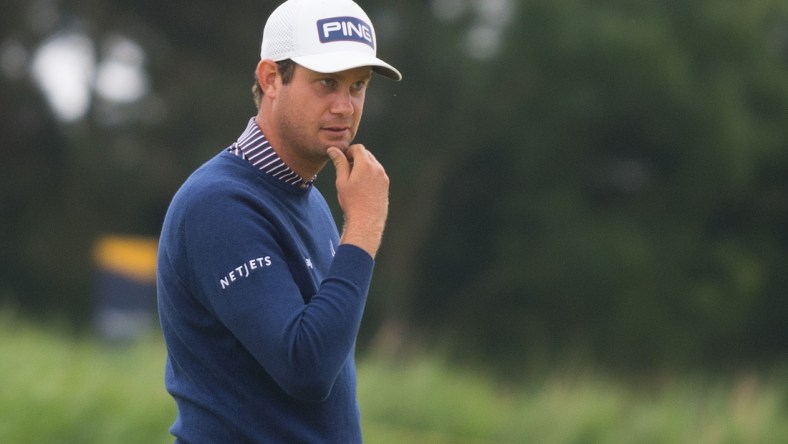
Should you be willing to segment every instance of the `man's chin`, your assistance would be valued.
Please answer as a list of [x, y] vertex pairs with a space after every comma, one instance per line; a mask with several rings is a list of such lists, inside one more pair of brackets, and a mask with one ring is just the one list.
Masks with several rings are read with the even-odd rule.
[[347, 132], [339, 134], [323, 133], [321, 139], [323, 143], [326, 147], [335, 146], [345, 152], [352, 143], [352, 138], [350, 132]]
[[349, 142], [341, 141], [342, 142], [338, 141], [334, 142], [329, 142], [323, 145], [326, 150], [330, 147], [335, 147], [339, 149], [344, 153], [346, 153], [350, 145], [350, 143]]

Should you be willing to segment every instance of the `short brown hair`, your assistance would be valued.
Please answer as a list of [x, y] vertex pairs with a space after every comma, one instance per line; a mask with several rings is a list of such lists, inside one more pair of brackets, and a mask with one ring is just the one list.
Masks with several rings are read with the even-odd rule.
[[[286, 59], [281, 61], [276, 62], [279, 73], [281, 75], [283, 84], [287, 84], [291, 82], [294, 74], [296, 63], [290, 59]], [[255, 74], [255, 76], [252, 91], [255, 104], [259, 110], [264, 93]]]

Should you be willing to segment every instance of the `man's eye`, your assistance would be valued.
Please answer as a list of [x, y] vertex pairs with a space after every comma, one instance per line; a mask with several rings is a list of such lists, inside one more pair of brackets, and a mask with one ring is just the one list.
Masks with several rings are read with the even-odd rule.
[[366, 86], [366, 82], [364, 81], [357, 81], [352, 85], [353, 89], [360, 90], [364, 89]]
[[334, 79], [330, 79], [326, 78], [328, 79], [321, 79], [320, 81], [321, 85], [328, 88], [332, 88], [334, 87], [336, 83]]

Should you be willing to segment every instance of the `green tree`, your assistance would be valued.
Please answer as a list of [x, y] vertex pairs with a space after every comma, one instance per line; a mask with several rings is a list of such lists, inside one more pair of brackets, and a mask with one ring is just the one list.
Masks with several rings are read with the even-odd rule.
[[[391, 2], [361, 1], [376, 25], [381, 55], [403, 71], [404, 82], [372, 82], [359, 139], [377, 153], [393, 179], [390, 217], [360, 344], [365, 350], [396, 354], [416, 346], [445, 347], [463, 359], [489, 359], [507, 369], [573, 352], [612, 365], [643, 367], [731, 363], [740, 360], [778, 360], [788, 352], [788, 303], [784, 297], [788, 259], [788, 145], [788, 7], [781, 0], [683, 2], [551, 0]], [[90, 311], [93, 239], [105, 232], [156, 235], [169, 199], [188, 173], [234, 139], [254, 110], [249, 91], [265, 18], [279, 2], [245, 0], [224, 8], [206, 0], [182, 2], [75, 0], [68, 2], [14, 0], [0, 4], [0, 95], [7, 111], [0, 126], [0, 297], [38, 311], [65, 312], [80, 322]], [[63, 123], [48, 109], [28, 70], [37, 47], [68, 31], [88, 38], [99, 65], [112, 43], [124, 38], [143, 50], [148, 89], [140, 99], [119, 104], [91, 89], [90, 106], [81, 119]], [[333, 199], [331, 167], [318, 180], [324, 195]]]
[[786, 217], [785, 197], [788, 90], [786, 55], [786, 6], [781, 2], [717, 3], [588, 2], [567, 0], [524, 4], [509, 36], [509, 45], [487, 78], [486, 100], [474, 109], [474, 149], [434, 203], [441, 208], [420, 264], [417, 322], [462, 353], [508, 359], [516, 365], [530, 357], [572, 351], [612, 364], [641, 367], [694, 364], [783, 355], [788, 309], [783, 299], [786, 238], [779, 221]]

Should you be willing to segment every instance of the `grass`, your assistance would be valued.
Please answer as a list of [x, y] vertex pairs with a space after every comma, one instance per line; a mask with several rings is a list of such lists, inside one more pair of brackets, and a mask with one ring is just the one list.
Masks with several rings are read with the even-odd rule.
[[577, 370], [507, 389], [475, 374], [466, 374], [429, 360], [414, 361], [398, 370], [378, 362], [362, 362], [360, 392], [367, 419], [375, 427], [385, 425], [384, 433], [398, 430], [431, 433], [423, 438], [415, 436], [407, 440], [387, 439], [384, 435], [374, 442], [451, 443], [782, 443], [788, 442], [788, 391], [785, 384], [767, 383], [753, 374], [722, 380], [690, 378], [638, 388], [597, 375], [584, 373]]
[[110, 348], [91, 340], [74, 338], [38, 330], [0, 317], [0, 439], [2, 443], [144, 443], [167, 442], [167, 424], [173, 416], [173, 407], [168, 396], [161, 386], [164, 351], [160, 344], [150, 340], [128, 348], [118, 349]]
[[[753, 373], [731, 378], [685, 377], [638, 387], [596, 374], [578, 370], [561, 372], [516, 386], [506, 386], [479, 373], [455, 369], [434, 358], [425, 357], [398, 364], [372, 359], [359, 361], [359, 392], [366, 442], [376, 444], [398, 443], [461, 444], [494, 443], [788, 443], [788, 376], [767, 378]], [[41, 329], [0, 313], [0, 443], [172, 443], [167, 431], [176, 411], [162, 384], [164, 352], [162, 342], [154, 336], [129, 347], [110, 347], [92, 339], [59, 334], [55, 329]]]

